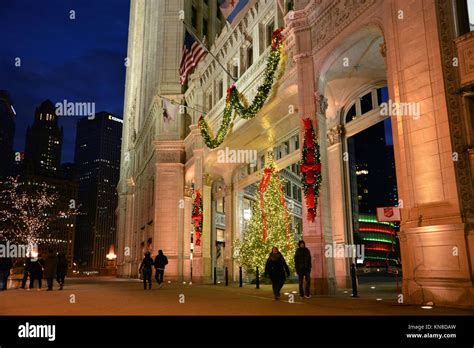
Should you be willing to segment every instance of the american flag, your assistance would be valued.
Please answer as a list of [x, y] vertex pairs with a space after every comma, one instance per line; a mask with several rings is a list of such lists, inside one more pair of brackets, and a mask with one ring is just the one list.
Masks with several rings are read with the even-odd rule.
[[183, 48], [183, 52], [180, 66], [179, 70], [180, 76], [180, 84], [185, 85], [188, 76], [191, 71], [198, 63], [201, 59], [206, 53], [204, 49], [194, 38], [186, 29], [186, 31]]

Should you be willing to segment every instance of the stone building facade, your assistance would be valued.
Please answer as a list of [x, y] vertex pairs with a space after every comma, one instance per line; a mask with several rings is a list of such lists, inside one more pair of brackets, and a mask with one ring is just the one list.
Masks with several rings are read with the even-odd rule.
[[[202, 245], [193, 249], [193, 280], [209, 281], [216, 263], [217, 241], [226, 246], [218, 250], [232, 278], [236, 279], [238, 266], [233, 259], [232, 242], [243, 234], [244, 189], [259, 180], [262, 168], [260, 159], [270, 150], [277, 154], [277, 169], [291, 168], [301, 157], [301, 118], [311, 117], [316, 125], [320, 143], [323, 181], [316, 223], [308, 222], [302, 209], [303, 236], [313, 255], [312, 281], [315, 293], [334, 293], [336, 287], [348, 287], [350, 259], [344, 258], [326, 258], [324, 252], [326, 244], [353, 244], [347, 169], [347, 139], [385, 119], [391, 123], [401, 221], [399, 233], [403, 274], [402, 290], [405, 303], [433, 303], [466, 307], [473, 307], [473, 214], [472, 49], [474, 41], [468, 25], [466, 31], [467, 7], [454, 0], [369, 0], [347, 1], [303, 0], [287, 1], [257, 0], [237, 25], [226, 25], [211, 46], [211, 52], [238, 78], [234, 85], [250, 101], [261, 82], [269, 49], [269, 34], [273, 28], [284, 26], [286, 63], [269, 99], [257, 116], [251, 120], [235, 119], [232, 131], [218, 149], [209, 150], [203, 142], [196, 122], [203, 113], [215, 131], [221, 123], [227, 88], [235, 83], [208, 54], [190, 77], [189, 87], [183, 94], [176, 83], [181, 43], [177, 40], [165, 41], [172, 35], [180, 36], [179, 24], [174, 17], [182, 3], [164, 1], [161, 6], [168, 31], [159, 30], [160, 21], [148, 21], [142, 6], [132, 5], [129, 49], [132, 66], [127, 73], [122, 169], [119, 188], [119, 274], [136, 277], [143, 243], [154, 250], [163, 249], [170, 259], [168, 274], [178, 279], [187, 279], [190, 269], [191, 194], [193, 187], [202, 189], [204, 200], [204, 221]], [[186, 100], [189, 109], [164, 131], [158, 94], [166, 94], [173, 100]], [[259, 159], [255, 168], [245, 164], [219, 163], [217, 150], [225, 148], [255, 150]], [[378, 95], [380, 88], [387, 88], [390, 102], [419, 107], [419, 115], [405, 114], [399, 110], [382, 115]], [[363, 98], [370, 100], [371, 109], [364, 113]], [[353, 106], [356, 117], [349, 122], [346, 117]], [[160, 52], [159, 45], [166, 45], [166, 56]], [[132, 253], [120, 255], [128, 247]]]

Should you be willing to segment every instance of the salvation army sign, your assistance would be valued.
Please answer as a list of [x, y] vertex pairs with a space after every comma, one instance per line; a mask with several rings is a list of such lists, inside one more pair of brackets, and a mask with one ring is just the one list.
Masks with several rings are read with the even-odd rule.
[[383, 222], [390, 221], [388, 222], [400, 221], [400, 208], [398, 207], [381, 207], [377, 208], [377, 219], [379, 222]]

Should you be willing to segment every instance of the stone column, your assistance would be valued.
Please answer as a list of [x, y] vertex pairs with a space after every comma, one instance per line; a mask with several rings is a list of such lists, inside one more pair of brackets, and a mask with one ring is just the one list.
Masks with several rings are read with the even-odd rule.
[[234, 200], [234, 189], [232, 181], [232, 171], [225, 173], [224, 178], [225, 185], [224, 189], [225, 199], [224, 197], [225, 203], [224, 202], [225, 209], [225, 243], [224, 260], [224, 264], [228, 269], [228, 274], [229, 280], [233, 279], [234, 268], [233, 265], [233, 259], [232, 248], [234, 236], [233, 237], [234, 217], [235, 213], [236, 215]]
[[[316, 294], [330, 294], [335, 292], [335, 280], [329, 276], [327, 261], [325, 258], [325, 247], [326, 243], [321, 218], [321, 191], [318, 201], [318, 207], [315, 222], [311, 222], [307, 220], [306, 203], [303, 196], [303, 237], [312, 255], [312, 270], [311, 275], [312, 291]], [[316, 85], [317, 77], [313, 68], [313, 61], [309, 51], [311, 47], [311, 39], [309, 30], [303, 30], [297, 34], [299, 37], [297, 51], [304, 53], [295, 54], [295, 60], [297, 69], [299, 102], [298, 108], [301, 118], [311, 118], [317, 134], [319, 130], [315, 97], [316, 93]], [[300, 127], [300, 143], [304, 144], [304, 133]], [[326, 113], [325, 109], [320, 112]]]
[[183, 141], [178, 140], [174, 141], [169, 141], [155, 141], [154, 143], [156, 154], [155, 194], [154, 233], [154, 240], [159, 249], [162, 249], [165, 255], [167, 255], [169, 263], [166, 269], [168, 277], [178, 280], [181, 275], [179, 273], [179, 265], [182, 255], [180, 249], [180, 239], [183, 233], [182, 229], [184, 214], [184, 210], [179, 208], [179, 200], [182, 199], [184, 190], [184, 165], [182, 164], [184, 156], [184, 148]]

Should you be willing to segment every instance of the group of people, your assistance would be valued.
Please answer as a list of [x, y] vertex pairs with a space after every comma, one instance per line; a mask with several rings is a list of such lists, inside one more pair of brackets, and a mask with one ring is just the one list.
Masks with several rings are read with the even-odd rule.
[[[39, 256], [32, 258], [27, 258], [24, 264], [24, 272], [20, 289], [26, 289], [26, 285], [29, 277], [29, 285], [28, 289], [33, 289], [36, 281], [38, 284], [38, 290], [41, 290], [42, 286], [42, 280], [45, 279], [47, 283], [47, 290], [52, 292], [55, 279], [59, 285], [59, 289], [63, 290], [65, 279], [68, 269], [68, 262], [65, 253], [56, 253], [50, 249], [44, 257]], [[11, 258], [0, 258], [0, 275], [1, 289], [2, 291], [7, 289], [8, 280], [12, 269], [14, 265]]]
[[[275, 299], [279, 299], [281, 290], [284, 284], [286, 277], [290, 275], [290, 270], [283, 256], [279, 251], [277, 247], [273, 247], [265, 266], [265, 275], [269, 277], [272, 283], [272, 287]], [[143, 277], [143, 284], [144, 290], [151, 289], [152, 285], [152, 278], [153, 268], [155, 268], [155, 278], [160, 288], [163, 285], [164, 271], [168, 261], [162, 250], [159, 250], [157, 256], [153, 259], [150, 252], [146, 252], [144, 257], [140, 265], [139, 270]], [[310, 283], [311, 261], [311, 255], [309, 250], [305, 245], [305, 241], [299, 241], [297, 249], [294, 256], [295, 267], [299, 280], [299, 292], [301, 297], [310, 298]]]
[[[265, 275], [269, 277], [272, 283], [272, 286], [274, 297], [277, 301], [280, 297], [280, 292], [283, 286], [287, 276], [290, 276], [290, 270], [283, 256], [279, 251], [277, 247], [273, 247], [265, 266]], [[310, 298], [310, 283], [311, 261], [311, 255], [309, 250], [305, 245], [305, 241], [299, 241], [297, 249], [294, 256], [295, 267], [299, 282], [299, 293], [301, 297]]]
[[140, 265], [139, 271], [143, 276], [143, 280], [144, 290], [146, 290], [148, 284], [148, 289], [151, 289], [152, 283], [152, 278], [153, 266], [155, 269], [155, 278], [158, 284], [158, 287], [162, 287], [164, 278], [164, 273], [165, 267], [168, 263], [168, 258], [164, 255], [162, 250], [159, 250], [157, 255], [153, 261], [153, 259], [150, 252], [146, 252], [145, 256]]

